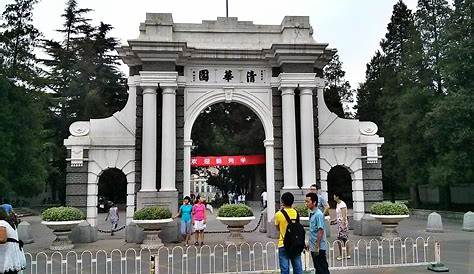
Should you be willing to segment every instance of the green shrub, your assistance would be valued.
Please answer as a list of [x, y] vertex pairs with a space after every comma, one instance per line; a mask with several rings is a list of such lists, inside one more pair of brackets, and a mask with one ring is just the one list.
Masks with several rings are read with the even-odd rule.
[[249, 217], [253, 216], [253, 213], [250, 207], [247, 206], [242, 204], [225, 204], [219, 208], [218, 215], [220, 217]]
[[167, 208], [160, 207], [156, 206], [151, 206], [153, 207], [149, 207], [143, 208], [139, 210], [134, 213], [133, 219], [138, 220], [150, 220], [167, 219], [172, 217], [172, 215], [171, 211]]
[[385, 201], [387, 202], [382, 202], [374, 203], [371, 207], [370, 209], [372, 214], [379, 215], [407, 215], [409, 214], [409, 210], [407, 206], [405, 204], [396, 202], [396, 203], [389, 202]]
[[85, 215], [80, 209], [72, 207], [53, 207], [47, 209], [43, 211], [41, 215], [43, 221], [72, 221], [83, 220], [85, 219]]
[[295, 206], [294, 207], [294, 208], [298, 213], [300, 217], [308, 217], [309, 215], [309, 211], [307, 207], [305, 206], [307, 205], [297, 205]]

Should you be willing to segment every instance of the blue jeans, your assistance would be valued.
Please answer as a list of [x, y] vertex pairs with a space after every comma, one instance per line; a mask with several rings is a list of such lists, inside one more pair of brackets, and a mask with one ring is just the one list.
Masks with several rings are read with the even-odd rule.
[[289, 268], [290, 260], [293, 270], [293, 274], [302, 274], [303, 272], [301, 259], [301, 255], [299, 255], [295, 257], [290, 259], [287, 254], [284, 247], [279, 247], [279, 262], [281, 273], [282, 274], [288, 274], [290, 273]]

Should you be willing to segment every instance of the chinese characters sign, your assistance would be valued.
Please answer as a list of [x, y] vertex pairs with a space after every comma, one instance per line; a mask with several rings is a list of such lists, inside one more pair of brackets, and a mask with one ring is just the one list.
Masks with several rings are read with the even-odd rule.
[[194, 167], [222, 166], [239, 166], [258, 165], [265, 164], [265, 155], [262, 154], [258, 155], [254, 155], [232, 156], [209, 156], [205, 157], [199, 156], [191, 158], [191, 166]]
[[246, 85], [270, 83], [271, 75], [271, 69], [266, 68], [250, 67], [216, 67], [211, 66], [207, 67], [203, 67], [189, 68], [185, 71], [188, 71], [187, 78], [189, 82], [204, 84], [212, 83], [239, 84], [248, 84]]

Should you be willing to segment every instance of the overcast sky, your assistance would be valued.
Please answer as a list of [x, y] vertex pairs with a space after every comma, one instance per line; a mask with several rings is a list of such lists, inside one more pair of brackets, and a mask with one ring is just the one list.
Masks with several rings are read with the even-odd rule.
[[[355, 89], [364, 79], [366, 63], [370, 60], [379, 45], [380, 39], [384, 36], [392, 11], [392, 7], [398, 0], [251, 0], [229, 0], [229, 16], [237, 17], [241, 20], [252, 21], [257, 24], [280, 24], [285, 15], [308, 15], [314, 30], [314, 37], [317, 42], [329, 43], [329, 47], [338, 49], [346, 76]], [[94, 9], [89, 15], [95, 24], [101, 21], [113, 25], [112, 35], [120, 39], [123, 44], [128, 39], [133, 39], [137, 37], [139, 24], [144, 21], [146, 12], [172, 13], [174, 22], [185, 23], [199, 23], [203, 20], [214, 20], [219, 16], [225, 16], [225, 0], [81, 0], [77, 0], [80, 7]], [[63, 20], [60, 16], [63, 12], [66, 0], [40, 0], [35, 9], [34, 14], [35, 26], [48, 38], [60, 39], [60, 34], [54, 31], [61, 26]], [[416, 0], [404, 0], [412, 11], [416, 6]], [[3, 12], [5, 3], [11, 3], [12, 0], [0, 0], [0, 11]]]

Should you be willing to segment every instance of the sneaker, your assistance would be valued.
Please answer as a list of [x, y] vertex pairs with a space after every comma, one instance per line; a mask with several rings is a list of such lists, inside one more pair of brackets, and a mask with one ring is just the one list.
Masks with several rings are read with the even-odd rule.
[[351, 256], [350, 255], [348, 256], [344, 257], [347, 259], [351, 259]]
[[197, 241], [193, 244], [196, 246], [199, 246], [199, 243]]
[[340, 257], [339, 255], [336, 259], [339, 261], [343, 260], [342, 259], [341, 255]]

